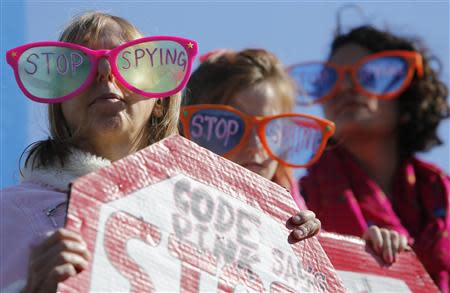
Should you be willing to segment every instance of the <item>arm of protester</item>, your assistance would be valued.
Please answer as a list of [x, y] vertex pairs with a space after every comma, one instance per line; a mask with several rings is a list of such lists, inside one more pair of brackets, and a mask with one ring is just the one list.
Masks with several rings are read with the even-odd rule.
[[450, 243], [450, 217], [447, 211], [445, 217], [436, 217], [428, 222], [415, 241], [413, 247], [415, 252], [422, 263], [442, 291], [447, 293], [446, 288], [448, 288], [450, 293]]
[[[450, 288], [450, 223], [450, 176], [441, 173], [439, 177], [435, 177], [432, 173], [429, 178], [424, 181], [430, 183], [424, 184], [432, 187], [433, 191], [432, 197], [425, 189], [420, 193], [427, 220], [418, 234], [412, 247], [424, 266], [441, 289], [446, 293], [446, 288]], [[426, 185], [421, 188], [427, 189]]]
[[366, 242], [374, 251], [377, 254], [382, 257], [382, 258], [386, 263], [391, 264], [396, 261], [397, 254], [403, 251], [408, 251], [412, 249], [409, 246], [407, 237], [401, 234], [396, 231], [391, 229], [379, 228], [378, 226], [372, 225], [365, 232], [362, 237]]
[[86, 244], [83, 240], [80, 235], [66, 229], [62, 228], [57, 230], [50, 236], [41, 243], [32, 249], [29, 262], [27, 282], [26, 286], [22, 292], [24, 293], [35, 292], [56, 292], [57, 284], [79, 273], [88, 267], [88, 263], [90, 256]]
[[286, 223], [286, 227], [291, 231], [288, 237], [288, 242], [292, 244], [314, 236], [318, 234], [320, 230], [321, 226], [320, 220], [318, 220], [313, 212], [309, 210], [304, 210], [289, 218]]

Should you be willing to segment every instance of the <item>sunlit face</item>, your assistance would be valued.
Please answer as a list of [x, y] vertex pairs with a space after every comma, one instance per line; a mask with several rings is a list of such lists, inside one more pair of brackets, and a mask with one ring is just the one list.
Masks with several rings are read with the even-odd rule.
[[[336, 124], [336, 132], [335, 136], [342, 139], [349, 138], [355, 135], [360, 135], [385, 134], [392, 133], [397, 127], [397, 102], [395, 99], [391, 100], [382, 100], [372, 97], [364, 96], [356, 91], [353, 83], [347, 74], [336, 95], [327, 101], [324, 106], [325, 116]], [[354, 63], [372, 52], [356, 44], [348, 44], [337, 50], [331, 57], [329, 61], [338, 64], [349, 65]]]
[[[79, 139], [80, 143], [85, 144], [98, 144], [103, 142], [120, 141], [120, 143], [135, 143], [143, 133], [149, 120], [154, 107], [155, 99], [149, 99], [141, 96], [129, 91], [118, 82], [112, 74], [110, 63], [104, 57], [99, 62], [97, 75], [92, 84], [82, 93], [73, 98], [62, 103], [62, 111], [70, 129]], [[124, 42], [121, 38], [122, 30], [118, 24], [111, 22], [104, 30], [99, 38], [90, 48], [93, 49], [113, 49]]]
[[[263, 83], [239, 92], [230, 99], [229, 105], [246, 114], [254, 116], [263, 116], [280, 114], [283, 112], [280, 98], [276, 91], [275, 87], [269, 83]], [[238, 164], [270, 180], [274, 177], [278, 165], [277, 161], [271, 159], [264, 149], [255, 129], [253, 129], [248, 141], [244, 147], [237, 153], [229, 157], [229, 159]]]

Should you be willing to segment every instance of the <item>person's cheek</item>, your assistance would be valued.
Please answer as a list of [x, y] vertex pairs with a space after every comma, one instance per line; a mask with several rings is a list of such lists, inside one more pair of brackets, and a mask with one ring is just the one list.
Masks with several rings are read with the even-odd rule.
[[74, 100], [70, 100], [63, 102], [61, 106], [61, 110], [65, 120], [66, 120], [70, 129], [73, 130], [73, 127], [76, 123], [74, 115], [74, 113], [80, 113], [76, 106], [76, 104]]
[[230, 156], [230, 155], [228, 156], [226, 156], [224, 157], [231, 161], [237, 164], [241, 165], [242, 163], [242, 157], [243, 149], [242, 149], [238, 152], [237, 152]]
[[264, 171], [265, 175], [264, 177], [273, 179], [272, 178], [275, 176], [276, 171], [278, 167], [278, 162], [274, 160], [272, 160], [268, 166]]

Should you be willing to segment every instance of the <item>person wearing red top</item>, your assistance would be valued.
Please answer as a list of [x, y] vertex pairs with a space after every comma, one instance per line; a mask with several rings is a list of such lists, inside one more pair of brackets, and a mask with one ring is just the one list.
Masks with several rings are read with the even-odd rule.
[[[367, 26], [354, 29], [346, 34], [337, 36], [333, 41], [328, 62], [321, 65], [321, 78], [315, 78], [315, 92], [310, 90], [310, 96], [323, 104], [325, 116], [336, 124], [336, 133], [320, 160], [309, 168], [307, 175], [300, 180], [300, 189], [309, 209], [313, 210], [321, 221], [323, 230], [360, 236], [364, 233], [385, 241], [378, 241], [379, 250], [391, 245], [395, 250], [385, 250], [384, 257], [395, 261], [395, 252], [410, 244], [429, 273], [443, 292], [449, 292], [450, 252], [450, 220], [449, 211], [450, 177], [435, 166], [415, 157], [416, 152], [425, 151], [442, 143], [437, 133], [437, 129], [441, 121], [450, 116], [450, 108], [447, 101], [448, 88], [439, 78], [437, 73], [430, 65], [431, 58], [425, 50], [419, 49], [416, 42]], [[389, 233], [390, 228], [398, 233]]]

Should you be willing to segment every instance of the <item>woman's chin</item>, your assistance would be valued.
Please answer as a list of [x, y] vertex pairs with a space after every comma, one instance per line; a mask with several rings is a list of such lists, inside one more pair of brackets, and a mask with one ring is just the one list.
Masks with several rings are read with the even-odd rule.
[[273, 165], [273, 163], [271, 163], [270, 166], [264, 166], [257, 164], [243, 164], [242, 166], [247, 169], [267, 179], [271, 180], [274, 174], [276, 169], [276, 165]]
[[264, 173], [264, 168], [262, 166], [254, 164], [255, 165], [248, 165], [244, 167], [249, 170], [262, 176], [263, 176], [265, 172]]
[[335, 123], [337, 128], [357, 128], [366, 127], [373, 123], [375, 117], [369, 113], [365, 112], [356, 112], [350, 113], [352, 112], [348, 112], [346, 113], [342, 113], [331, 120]]
[[102, 118], [98, 117], [92, 122], [90, 126], [91, 130], [90, 132], [92, 133], [94, 137], [108, 135], [112, 135], [115, 133], [120, 134], [126, 131], [125, 126], [124, 119], [119, 115], [113, 115], [115, 116], [100, 117]]
[[360, 120], [354, 120], [340, 121], [340, 123], [336, 123], [336, 132], [334, 136], [339, 139], [360, 139], [370, 137], [377, 131], [377, 125], [372, 120], [362, 119]]

